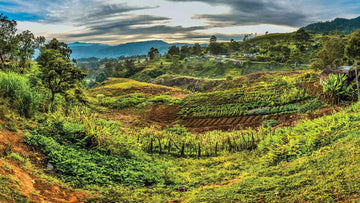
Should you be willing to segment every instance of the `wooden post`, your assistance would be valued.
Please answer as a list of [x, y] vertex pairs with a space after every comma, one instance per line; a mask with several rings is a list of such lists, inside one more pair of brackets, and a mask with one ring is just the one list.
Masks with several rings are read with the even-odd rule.
[[158, 138], [159, 148], [159, 153], [161, 154], [162, 153], [162, 149], [161, 140], [162, 139]]
[[200, 159], [201, 155], [201, 146], [199, 142], [198, 147], [198, 156]]
[[182, 145], [181, 152], [181, 156], [184, 156], [185, 144], [184, 142]]
[[355, 60], [355, 67], [356, 81], [357, 88], [358, 94], [358, 103], [360, 100], [360, 95], [359, 84], [358, 80], [357, 65], [357, 60]]
[[168, 147], [168, 153], [171, 153], [171, 140], [169, 140]]
[[229, 151], [230, 153], [232, 150], [232, 145], [230, 137], [228, 137]]
[[152, 154], [153, 150], [153, 138], [151, 138], [150, 145], [150, 151]]

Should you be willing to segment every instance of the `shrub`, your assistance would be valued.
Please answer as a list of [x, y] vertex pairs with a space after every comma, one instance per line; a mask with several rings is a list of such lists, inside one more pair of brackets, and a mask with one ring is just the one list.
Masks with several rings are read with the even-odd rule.
[[313, 111], [315, 110], [323, 107], [323, 105], [319, 99], [317, 98], [313, 100], [312, 100], [305, 104], [300, 106], [298, 110], [300, 114], [301, 113], [305, 113], [309, 111]]
[[41, 99], [41, 95], [36, 90], [31, 88], [28, 79], [18, 74], [11, 72], [8, 73], [0, 72], [0, 86], [1, 96], [8, 98], [12, 100], [12, 105], [18, 110], [19, 114], [28, 118], [33, 116], [37, 110]]
[[338, 74], [329, 74], [329, 79], [324, 81], [322, 85], [323, 85], [323, 92], [326, 93], [330, 93], [330, 98], [328, 99], [331, 99], [333, 103], [338, 103], [342, 100], [348, 100], [348, 99], [353, 97], [354, 93], [354, 90], [351, 85], [347, 86], [345, 84], [347, 77], [346, 75]]
[[278, 125], [280, 123], [276, 120], [267, 120], [263, 122], [262, 125], [266, 127], [274, 127]]

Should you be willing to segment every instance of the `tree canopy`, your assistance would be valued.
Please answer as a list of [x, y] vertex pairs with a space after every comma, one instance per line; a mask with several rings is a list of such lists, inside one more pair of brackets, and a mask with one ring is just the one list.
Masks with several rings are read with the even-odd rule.
[[54, 101], [55, 94], [59, 93], [63, 94], [70, 89], [76, 87], [86, 76], [86, 74], [74, 65], [70, 60], [70, 56], [71, 50], [66, 44], [55, 39], [44, 46], [40, 48], [41, 53], [37, 59], [41, 73], [40, 77], [42, 81], [43, 85], [51, 91], [51, 101]]

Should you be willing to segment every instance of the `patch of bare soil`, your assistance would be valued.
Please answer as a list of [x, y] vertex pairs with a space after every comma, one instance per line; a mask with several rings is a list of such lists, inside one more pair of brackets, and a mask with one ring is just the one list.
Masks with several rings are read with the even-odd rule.
[[104, 114], [100, 114], [99, 117], [107, 120], [118, 121], [122, 122], [123, 126], [132, 127], [134, 126], [139, 127], [148, 127], [152, 125], [156, 125], [164, 127], [172, 125], [179, 119], [178, 113], [180, 109], [177, 105], [173, 106], [168, 105], [163, 103], [158, 103], [153, 105], [143, 112], [137, 112], [133, 110], [126, 110], [110, 109]]
[[168, 95], [173, 98], [182, 99], [188, 96], [189, 94], [184, 93], [180, 92], [175, 92], [175, 93]]
[[192, 132], [196, 132], [199, 133], [216, 130], [227, 131], [237, 129], [242, 129], [250, 127], [252, 128], [256, 128], [262, 125], [263, 122], [267, 120], [278, 120], [279, 124], [277, 128], [289, 126], [294, 126], [302, 120], [307, 119], [313, 119], [321, 117], [325, 115], [331, 115], [334, 111], [338, 111], [342, 108], [338, 107], [329, 107], [325, 108], [319, 109], [309, 114], [300, 114], [296, 113], [292, 114], [274, 115], [267, 115], [247, 116], [243, 116], [228, 118], [220, 118], [198, 119], [187, 119], [182, 121], [182, 124], [186, 127]]
[[180, 109], [177, 105], [171, 106], [161, 103], [156, 103], [158, 104], [154, 104], [151, 108], [151, 110], [144, 114], [144, 115], [143, 119], [158, 123], [160, 125], [169, 125], [174, 123], [175, 121], [179, 119], [179, 117], [178, 113], [180, 110]]
[[130, 110], [122, 110], [114, 109], [110, 109], [104, 114], [100, 114], [99, 117], [103, 119], [115, 121], [120, 121], [123, 125], [128, 126], [135, 126], [139, 125], [139, 121], [141, 120], [141, 114], [134, 112]]
[[[32, 174], [28, 171], [23, 169], [16, 161], [8, 162], [4, 160], [0, 160], [0, 166], [4, 163], [12, 167], [10, 174], [14, 180], [20, 181], [20, 189], [22, 193], [28, 197], [33, 201], [38, 202], [53, 202], [57, 203], [74, 202], [83, 202], [88, 196], [87, 194], [73, 190], [67, 189], [60, 186], [58, 184], [50, 183], [47, 180], [39, 178]], [[37, 152], [25, 143], [21, 133], [12, 132], [8, 131], [0, 132], [0, 152], [10, 151], [11, 152], [15, 152], [23, 156], [29, 157], [33, 164], [39, 167], [45, 168], [46, 159], [45, 155]], [[5, 174], [9, 174], [9, 171], [4, 171], [4, 169], [0, 168], [0, 173]]]
[[216, 184], [201, 186], [200, 189], [208, 189], [215, 188], [224, 187], [234, 184], [242, 182], [242, 179], [237, 179], [239, 178], [231, 180], [230, 180], [222, 184]]

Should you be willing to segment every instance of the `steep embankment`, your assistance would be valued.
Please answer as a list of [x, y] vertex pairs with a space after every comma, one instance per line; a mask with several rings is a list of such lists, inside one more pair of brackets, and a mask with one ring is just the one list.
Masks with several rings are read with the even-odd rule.
[[13, 132], [5, 130], [1, 130], [0, 133], [0, 201], [11, 202], [26, 202], [30, 201], [41, 202], [59, 202], [63, 203], [70, 202], [81, 202], [90, 196], [84, 192], [76, 191], [58, 181], [48, 174], [45, 174], [46, 168], [46, 157], [41, 153], [24, 143], [24, 140], [21, 132]]

